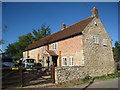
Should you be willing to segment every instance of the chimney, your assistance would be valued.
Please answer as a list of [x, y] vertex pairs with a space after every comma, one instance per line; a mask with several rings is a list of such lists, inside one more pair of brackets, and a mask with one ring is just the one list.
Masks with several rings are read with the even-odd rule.
[[63, 23], [62, 26], [62, 30], [66, 28], [66, 24]]
[[98, 9], [95, 7], [93, 7], [91, 11], [92, 11], [92, 16], [96, 17], [97, 19], [98, 17]]

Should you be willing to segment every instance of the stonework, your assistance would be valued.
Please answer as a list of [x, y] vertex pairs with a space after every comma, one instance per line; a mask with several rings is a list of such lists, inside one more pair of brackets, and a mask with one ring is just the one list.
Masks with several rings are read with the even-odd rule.
[[[113, 73], [114, 71], [114, 62], [112, 50], [111, 39], [109, 35], [107, 33], [102, 23], [99, 18], [94, 18], [92, 22], [90, 23], [89, 24], [85, 29], [83, 32], [84, 36], [83, 42], [84, 44], [84, 51], [83, 49], [85, 65], [85, 70], [86, 74], [88, 74], [92, 76], [97, 76], [104, 75], [108, 72], [109, 73]], [[97, 36], [99, 40], [99, 43], [97, 44], [94, 43], [93, 38], [94, 35], [98, 35]], [[103, 39], [107, 39], [107, 44], [105, 47], [103, 44]], [[96, 23], [98, 25], [95, 25], [95, 21]]]
[[70, 67], [56, 67], [55, 70], [55, 83], [58, 83], [56, 84], [61, 83], [75, 80], [79, 80], [83, 78], [84, 78], [85, 74], [84, 73], [84, 67], [77, 66], [74, 66]]

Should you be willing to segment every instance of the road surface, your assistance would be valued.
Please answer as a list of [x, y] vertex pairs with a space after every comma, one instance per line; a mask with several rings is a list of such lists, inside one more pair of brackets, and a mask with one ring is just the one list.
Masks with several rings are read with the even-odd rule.
[[[86, 88], [86, 90], [87, 90], [87, 88], [117, 88], [120, 87], [120, 85], [119, 84], [120, 84], [120, 78], [119, 78], [119, 83], [118, 83], [118, 78], [115, 79], [105, 80], [104, 81], [98, 81], [91, 84], [83, 85], [82, 86], [78, 86], [76, 88]], [[119, 85], [119, 86], [118, 85]]]

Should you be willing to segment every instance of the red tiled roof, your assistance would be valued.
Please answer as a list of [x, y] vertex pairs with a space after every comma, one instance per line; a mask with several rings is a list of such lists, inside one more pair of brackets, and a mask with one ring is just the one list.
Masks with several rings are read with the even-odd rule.
[[48, 53], [52, 56], [59, 56], [52, 50], [47, 50]]
[[58, 41], [66, 38], [77, 34], [80, 34], [89, 23], [91, 20], [92, 22], [93, 17], [90, 17], [85, 19], [81, 21], [79, 21], [79, 22], [72, 25], [68, 27], [63, 30], [57, 32], [44, 38], [40, 40], [36, 41], [28, 46], [25, 50], [25, 51], [33, 49], [47, 44], [52, 43], [56, 41]]

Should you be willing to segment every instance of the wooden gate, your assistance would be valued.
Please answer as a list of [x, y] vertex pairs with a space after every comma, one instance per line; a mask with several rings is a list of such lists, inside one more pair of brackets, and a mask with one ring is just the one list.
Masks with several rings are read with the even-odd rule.
[[26, 68], [20, 67], [17, 69], [10, 68], [2, 69], [2, 88], [18, 87], [22, 87], [30, 85], [40, 85], [48, 83], [55, 83], [55, 67], [53, 66], [49, 67], [50, 68], [46, 67], [42, 67]]

